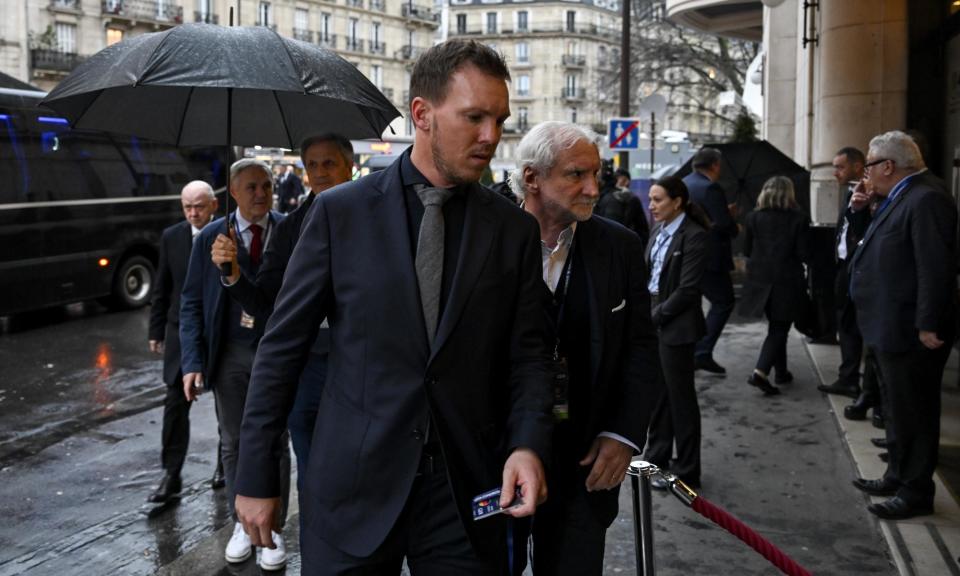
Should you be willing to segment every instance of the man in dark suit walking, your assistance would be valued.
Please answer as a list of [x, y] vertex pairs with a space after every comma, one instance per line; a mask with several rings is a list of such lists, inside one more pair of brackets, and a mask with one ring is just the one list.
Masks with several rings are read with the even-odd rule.
[[855, 479], [854, 485], [868, 494], [893, 497], [867, 509], [883, 519], [903, 519], [932, 513], [935, 488], [933, 476], [937, 463], [940, 432], [940, 390], [944, 367], [956, 334], [956, 253], [957, 209], [941, 181], [927, 171], [916, 143], [904, 132], [892, 131], [871, 139], [865, 166], [867, 178], [855, 188], [851, 204], [857, 210], [865, 209], [872, 196], [882, 199], [851, 264], [851, 294], [858, 311], [858, 321], [866, 346], [874, 351], [886, 397], [888, 467], [881, 480]]
[[[299, 238], [303, 220], [315, 197], [322, 192], [352, 179], [353, 149], [349, 140], [337, 134], [329, 133], [309, 137], [301, 143], [301, 159], [308, 175], [311, 193], [304, 202], [278, 224], [274, 238], [264, 252], [263, 265], [259, 267], [255, 283], [240, 273], [239, 266], [234, 266], [233, 273], [226, 281], [228, 292], [254, 319], [260, 335], [274, 307], [290, 257]], [[297, 396], [288, 419], [288, 427], [297, 461], [298, 488], [301, 492], [321, 393], [326, 377], [329, 347], [329, 329], [322, 327], [314, 343], [297, 391]], [[219, 234], [212, 247], [212, 261], [218, 265], [229, 262], [236, 265], [237, 245], [231, 238]]]
[[[162, 234], [156, 283], [154, 288], [149, 325], [149, 347], [152, 353], [163, 354], [163, 380], [167, 387], [164, 402], [161, 460], [164, 474], [159, 486], [147, 500], [154, 503], [164, 503], [180, 493], [182, 487], [181, 472], [185, 460], [190, 434], [189, 412], [190, 404], [183, 395], [180, 350], [179, 324], [180, 295], [187, 271], [193, 240], [210, 221], [216, 211], [218, 203], [211, 186], [203, 181], [192, 181], [182, 189], [181, 199], [185, 220], [165, 229]], [[217, 471], [221, 470], [218, 452]]]
[[[617, 514], [619, 488], [631, 459], [644, 445], [652, 408], [659, 392], [657, 342], [650, 316], [650, 303], [643, 261], [643, 246], [636, 234], [604, 218], [591, 216], [599, 195], [597, 177], [601, 167], [596, 134], [576, 125], [562, 122], [546, 122], [532, 128], [517, 147], [518, 168], [512, 174], [512, 187], [523, 200], [524, 210], [535, 217], [540, 225], [543, 309], [550, 329], [548, 341], [560, 369], [554, 389], [554, 428], [552, 457], [547, 466], [551, 499], [538, 509], [532, 524], [534, 573], [538, 576], [563, 574], [600, 576], [603, 572], [605, 533]], [[521, 545], [516, 553], [523, 564], [528, 522], [515, 536]]]
[[734, 206], [728, 204], [725, 192], [718, 182], [721, 172], [721, 152], [713, 148], [702, 148], [693, 156], [692, 165], [694, 171], [683, 179], [689, 191], [690, 198], [705, 210], [711, 221], [705, 268], [701, 286], [703, 295], [711, 304], [706, 319], [706, 332], [695, 348], [695, 365], [697, 369], [723, 375], [727, 371], [713, 359], [713, 351], [727, 321], [734, 308], [735, 300], [730, 272], [734, 269], [731, 240], [738, 235], [739, 227], [734, 218]]
[[[258, 160], [242, 159], [231, 165], [229, 187], [238, 208], [224, 218], [218, 219], [204, 229], [194, 244], [186, 280], [181, 298], [180, 327], [184, 395], [192, 402], [204, 388], [212, 390], [216, 401], [228, 500], [232, 509], [237, 480], [236, 475], [240, 427], [258, 335], [256, 319], [226, 294], [220, 269], [211, 262], [211, 247], [218, 235], [228, 234], [228, 224], [239, 245], [238, 264], [241, 273], [254, 278], [260, 265], [264, 248], [268, 246], [282, 215], [272, 211], [272, 175], [267, 165]], [[282, 526], [286, 513], [290, 470], [287, 436], [283, 434], [274, 447], [278, 456], [275, 466], [284, 506], [278, 513], [278, 527]], [[238, 521], [225, 551], [226, 561], [233, 563], [244, 562], [251, 554], [251, 543]], [[260, 560], [261, 567], [270, 570], [282, 568], [287, 560], [282, 536], [276, 531], [272, 536], [273, 547], [263, 550]]]
[[499, 54], [477, 42], [449, 41], [426, 50], [412, 70], [410, 116], [415, 129], [414, 145], [387, 169], [325, 192], [314, 199], [258, 352], [243, 423], [236, 509], [254, 544], [267, 545], [279, 502], [276, 450], [308, 351], [324, 318], [329, 319], [331, 339], [330, 363], [305, 477], [303, 571], [310, 574], [399, 573], [405, 557], [412, 574], [503, 574], [507, 571], [506, 520], [502, 515], [473, 522], [471, 499], [493, 488], [502, 486], [501, 504], [510, 504], [519, 485], [522, 503], [507, 514], [526, 517], [546, 496], [541, 460], [547, 454], [551, 425], [551, 390], [538, 294], [540, 253], [537, 221], [477, 182], [493, 155], [509, 112], [508, 69]]

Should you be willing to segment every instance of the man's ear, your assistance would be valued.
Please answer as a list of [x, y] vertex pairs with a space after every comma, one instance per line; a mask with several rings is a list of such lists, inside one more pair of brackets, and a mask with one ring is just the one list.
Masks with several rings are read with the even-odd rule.
[[522, 174], [522, 180], [526, 193], [539, 194], [539, 185], [536, 171], [529, 166], [524, 166]]
[[432, 106], [430, 102], [422, 97], [417, 96], [412, 100], [410, 106], [411, 118], [416, 128], [425, 132], [429, 132], [431, 124]]

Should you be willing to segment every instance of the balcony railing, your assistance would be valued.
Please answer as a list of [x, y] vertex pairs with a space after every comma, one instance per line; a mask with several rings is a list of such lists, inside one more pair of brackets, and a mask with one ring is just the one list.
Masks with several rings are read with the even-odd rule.
[[363, 8], [363, 0], [346, 0], [345, 3], [348, 6], [352, 7]]
[[567, 67], [584, 67], [586, 64], [586, 56], [582, 55], [576, 55], [564, 54], [562, 57], [562, 64]]
[[504, 28], [500, 30], [488, 29], [486, 25], [463, 28], [458, 27], [452, 28], [450, 34], [459, 36], [472, 35], [521, 34], [528, 35], [542, 35], [575, 34], [584, 35], [615, 42], [619, 40], [620, 34], [619, 28], [608, 26], [599, 26], [595, 24], [576, 24], [571, 27], [564, 22], [546, 22], [535, 24], [526, 29], [520, 29]]
[[293, 38], [304, 42], [313, 43], [314, 32], [306, 29], [294, 28], [293, 31]]
[[381, 90], [384, 95], [388, 100], [393, 101], [394, 93], [394, 88], [390, 87], [386, 87], [388, 88], [382, 88]]
[[326, 48], [335, 49], [337, 45], [337, 34], [329, 34], [325, 36], [319, 33], [317, 39], [317, 44]]
[[368, 45], [369, 53], [372, 54], [384, 55], [386, 51], [385, 47], [385, 43], [383, 41], [375, 43], [371, 40]]
[[275, 32], [277, 31], [277, 24], [275, 23], [267, 23], [269, 22], [257, 21], [257, 26], [267, 27], [268, 28]]
[[171, 1], [143, 0], [102, 0], [102, 14], [132, 20], [157, 22], [158, 23], [180, 24], [183, 20], [183, 7], [174, 5]]
[[369, 0], [369, 9], [372, 10], [384, 12], [386, 9], [386, 5], [385, 0]]
[[79, 4], [79, 0], [50, 0], [48, 5], [50, 9], [57, 10], [69, 10], [74, 11], [79, 10], [80, 6]]
[[347, 37], [345, 39], [345, 45], [344, 49], [348, 51], [357, 52], [364, 52], [364, 40]]
[[417, 5], [410, 3], [404, 3], [402, 6], [402, 16], [406, 18], [416, 19], [421, 21], [439, 25], [441, 14], [440, 12], [435, 12], [431, 7]]
[[533, 96], [529, 89], [523, 90], [518, 89], [515, 93], [511, 94], [511, 98], [519, 100], [532, 100]]
[[566, 100], [583, 100], [585, 97], [585, 88], [580, 88], [564, 87], [562, 90], [562, 98]]
[[422, 48], [410, 45], [404, 45], [400, 50], [395, 53], [395, 57], [401, 60], [414, 60], [418, 58], [424, 49]]
[[216, 14], [208, 12], [209, 13], [203, 13], [199, 11], [194, 11], [194, 22], [213, 24], [219, 24], [219, 16]]
[[71, 71], [85, 59], [75, 53], [66, 53], [52, 50], [40, 49], [33, 49], [30, 51], [31, 59], [31, 67], [36, 71], [49, 71], [62, 72], [66, 73]]

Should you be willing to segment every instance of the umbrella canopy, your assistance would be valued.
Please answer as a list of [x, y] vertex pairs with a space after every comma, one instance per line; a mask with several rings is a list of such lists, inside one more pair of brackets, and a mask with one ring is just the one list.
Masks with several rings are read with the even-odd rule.
[[325, 48], [283, 37], [266, 27], [225, 27], [201, 23], [180, 25], [162, 32], [140, 35], [108, 47], [84, 61], [41, 102], [67, 118], [75, 128], [99, 130], [142, 137], [182, 146], [251, 145], [296, 148], [302, 139], [318, 132], [336, 132], [348, 138], [380, 138], [389, 123], [401, 113], [355, 66]]
[[[787, 176], [793, 181], [797, 203], [809, 214], [810, 209], [809, 194], [809, 172], [788, 157], [767, 141], [755, 141], [757, 142], [739, 143], [709, 144], [704, 146], [718, 149], [722, 155], [722, 165], [720, 183], [729, 196], [728, 201], [737, 203], [744, 215], [755, 207], [757, 199], [764, 183], [773, 176]], [[682, 166], [677, 175], [683, 177], [692, 172], [692, 158]]]

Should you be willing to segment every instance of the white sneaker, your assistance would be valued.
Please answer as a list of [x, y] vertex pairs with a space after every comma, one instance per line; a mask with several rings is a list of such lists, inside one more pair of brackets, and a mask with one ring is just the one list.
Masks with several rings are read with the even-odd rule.
[[261, 548], [260, 565], [261, 569], [268, 571], [279, 570], [283, 568], [287, 562], [287, 556], [283, 536], [275, 532], [272, 532], [272, 539], [275, 546], [274, 550], [266, 547]]
[[228, 543], [225, 550], [225, 558], [228, 563], [239, 563], [244, 561], [250, 557], [252, 550], [251, 540], [244, 530], [243, 526], [240, 522], [236, 522], [233, 534]]

